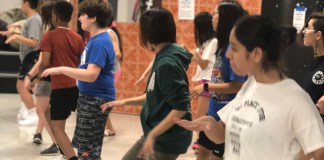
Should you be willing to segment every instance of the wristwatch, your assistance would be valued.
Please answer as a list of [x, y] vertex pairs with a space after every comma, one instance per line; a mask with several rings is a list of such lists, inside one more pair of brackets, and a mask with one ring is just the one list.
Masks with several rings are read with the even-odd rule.
[[203, 88], [205, 92], [209, 92], [208, 85], [208, 83], [204, 83], [203, 86]]

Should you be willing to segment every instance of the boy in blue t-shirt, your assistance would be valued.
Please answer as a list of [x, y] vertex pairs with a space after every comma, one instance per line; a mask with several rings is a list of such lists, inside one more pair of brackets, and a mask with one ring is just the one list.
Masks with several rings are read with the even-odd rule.
[[112, 9], [110, 4], [106, 1], [94, 0], [85, 0], [80, 5], [79, 10], [80, 14], [79, 21], [80, 19], [82, 29], [89, 32], [91, 37], [81, 57], [79, 68], [61, 67], [52, 68], [45, 70], [42, 74], [42, 76], [63, 74], [78, 80], [79, 96], [77, 110], [77, 123], [72, 143], [74, 147], [78, 149], [78, 159], [84, 159], [99, 160], [101, 155], [102, 143], [104, 135], [105, 124], [111, 109], [103, 113], [100, 107], [104, 102], [115, 100], [114, 74], [113, 69], [115, 55], [112, 43], [107, 32], [107, 27], [112, 15]]

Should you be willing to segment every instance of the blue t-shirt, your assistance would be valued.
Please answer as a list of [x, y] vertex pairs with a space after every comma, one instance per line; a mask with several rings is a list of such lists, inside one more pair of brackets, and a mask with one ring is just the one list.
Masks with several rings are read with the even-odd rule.
[[[226, 49], [225, 53], [221, 50], [220, 50], [216, 57], [215, 63], [212, 70], [211, 82], [214, 83], [227, 83], [233, 81], [238, 81], [243, 82], [248, 78], [246, 77], [242, 77], [235, 74], [232, 69], [229, 61], [226, 57], [227, 50]], [[235, 98], [236, 94], [225, 94], [213, 93], [212, 92], [208, 110], [208, 115], [209, 115], [213, 116], [216, 120], [220, 120], [220, 118], [217, 113], [220, 109], [221, 109], [233, 99]]]
[[95, 64], [101, 67], [101, 70], [97, 78], [94, 82], [86, 82], [78, 80], [78, 87], [80, 94], [86, 95], [99, 98], [106, 100], [115, 100], [116, 94], [114, 83], [114, 73], [113, 68], [115, 56], [113, 45], [109, 36], [107, 32], [103, 32], [95, 36], [90, 39], [81, 56], [81, 60], [79, 68], [83, 69], [87, 69], [88, 64]]

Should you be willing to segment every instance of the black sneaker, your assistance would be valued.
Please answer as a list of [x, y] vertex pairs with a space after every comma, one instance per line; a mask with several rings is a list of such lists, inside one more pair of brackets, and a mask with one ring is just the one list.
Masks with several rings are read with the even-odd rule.
[[58, 155], [59, 154], [59, 150], [57, 145], [56, 144], [52, 144], [50, 147], [39, 153], [43, 156], [51, 156]]
[[42, 143], [43, 139], [42, 141], [42, 137], [41, 133], [36, 133], [33, 138], [33, 143], [38, 144], [38, 145]]

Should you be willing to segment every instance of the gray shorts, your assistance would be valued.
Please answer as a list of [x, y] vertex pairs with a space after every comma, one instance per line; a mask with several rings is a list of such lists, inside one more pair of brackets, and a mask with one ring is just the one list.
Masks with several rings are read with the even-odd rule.
[[48, 81], [39, 81], [39, 83], [37, 85], [36, 90], [36, 94], [34, 95], [39, 96], [46, 96], [50, 97], [51, 91], [52, 90], [51, 87], [51, 83]]

